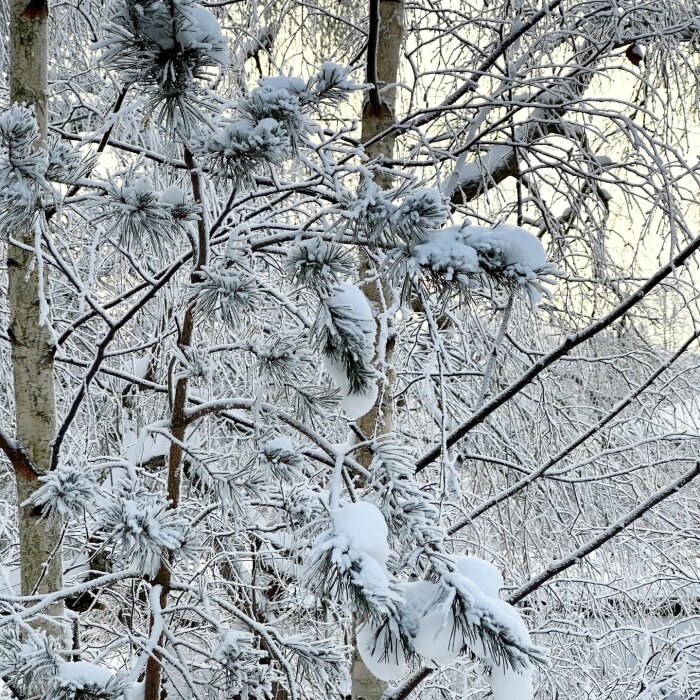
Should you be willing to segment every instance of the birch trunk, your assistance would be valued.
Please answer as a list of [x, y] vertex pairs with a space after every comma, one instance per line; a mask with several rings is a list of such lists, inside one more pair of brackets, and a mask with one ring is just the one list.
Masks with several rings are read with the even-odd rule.
[[[377, 100], [370, 97], [364, 105], [362, 119], [362, 142], [366, 143], [395, 123], [396, 89], [393, 85], [397, 82], [404, 28], [404, 0], [369, 0], [378, 3], [379, 27], [375, 54], [371, 56], [372, 46], [368, 46], [368, 68], [375, 59], [376, 83], [380, 90]], [[384, 357], [386, 379], [380, 388], [377, 400], [369, 412], [357, 420], [358, 427], [363, 434], [370, 437], [391, 432], [393, 420], [393, 403], [392, 399], [394, 380], [391, 364], [394, 342], [390, 319], [384, 317], [384, 321], [378, 321], [376, 357]], [[354, 643], [351, 671], [351, 696], [353, 700], [379, 700], [387, 686], [385, 682], [374, 677], [360, 657]], [[362, 283], [362, 288], [377, 319], [391, 302], [386, 288], [380, 279]], [[391, 134], [366, 146], [365, 150], [370, 159], [392, 158], [394, 154], [395, 135]], [[388, 173], [379, 171], [375, 177], [375, 181], [383, 190], [392, 187], [392, 178]], [[363, 282], [370, 270], [370, 261], [362, 254], [360, 274]], [[357, 456], [359, 462], [368, 467], [372, 457], [370, 450], [361, 450]], [[368, 83], [372, 77], [368, 69]], [[382, 348], [378, 347], [380, 342], [386, 345]], [[381, 91], [382, 86], [391, 86]]]
[[[46, 292], [46, 281], [39, 278], [34, 252], [35, 243], [33, 226], [9, 232], [10, 236], [31, 250], [25, 250], [17, 245], [9, 245], [7, 258], [10, 323], [9, 332], [13, 373], [17, 444], [28, 458], [28, 463], [15, 470], [18, 499], [18, 523], [20, 544], [21, 590], [23, 595], [52, 592], [62, 588], [61, 523], [41, 520], [39, 509], [22, 505], [41, 484], [37, 479], [50, 469], [52, 449], [56, 428], [53, 362], [54, 349], [47, 325], [41, 325], [40, 283]], [[25, 103], [34, 107], [42, 139], [47, 135], [47, 117], [48, 6], [46, 2], [11, 0], [10, 49], [10, 102]], [[60, 634], [60, 627], [45, 620], [37, 625], [53, 636]], [[60, 601], [44, 611], [48, 616], [60, 617], [64, 609]]]

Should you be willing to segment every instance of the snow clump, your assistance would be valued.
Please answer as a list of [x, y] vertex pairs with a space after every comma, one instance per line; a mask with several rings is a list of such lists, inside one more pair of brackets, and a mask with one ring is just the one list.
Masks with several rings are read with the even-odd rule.
[[355, 420], [366, 414], [375, 403], [378, 393], [378, 388], [371, 365], [374, 349], [376, 325], [371, 308], [365, 296], [360, 289], [350, 283], [341, 283], [334, 286], [333, 291], [325, 301], [325, 317], [322, 321], [326, 338], [322, 354], [322, 360], [325, 368], [333, 381], [340, 389], [342, 398], [340, 404], [350, 420]]

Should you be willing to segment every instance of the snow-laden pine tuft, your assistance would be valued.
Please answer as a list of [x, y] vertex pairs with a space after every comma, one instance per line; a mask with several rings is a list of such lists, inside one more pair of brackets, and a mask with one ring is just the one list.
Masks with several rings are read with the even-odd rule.
[[396, 206], [392, 200], [391, 194], [381, 190], [369, 177], [363, 177], [355, 193], [341, 191], [339, 194], [343, 205], [341, 212], [343, 219], [342, 228], [347, 230], [355, 236], [382, 243], [386, 242], [389, 238], [388, 225], [396, 210]]
[[520, 227], [501, 224], [491, 227], [467, 225], [463, 224], [432, 230], [407, 227], [402, 237], [406, 240], [390, 253], [396, 272], [416, 281], [427, 275], [433, 287], [450, 289], [456, 285], [462, 288], [473, 289], [486, 279], [509, 290], [522, 292], [533, 307], [547, 290], [546, 285], [553, 284], [557, 271], [556, 265], [548, 262], [542, 243], [535, 235]]
[[26, 626], [20, 631], [19, 624], [6, 624], [0, 628], [0, 678], [17, 692], [22, 697], [41, 697], [51, 683], [61, 663], [56, 647], [56, 641], [39, 630], [33, 630], [27, 635]]
[[343, 67], [331, 62], [325, 62], [321, 66], [317, 74], [309, 79], [305, 96], [307, 101], [314, 101], [320, 104], [338, 105], [346, 100], [351, 92], [363, 90], [368, 86], [364, 84], [359, 84], [349, 79], [349, 75], [352, 69], [348, 67]]
[[45, 174], [48, 163], [47, 153], [41, 148], [36, 149], [36, 143], [40, 136], [39, 130], [33, 109], [23, 104], [19, 105], [15, 103], [11, 105], [7, 111], [0, 115], [0, 147], [2, 151], [2, 157], [0, 161], [0, 176], [7, 179], [10, 172], [16, 177], [23, 177], [33, 181], [40, 181]]
[[478, 254], [474, 247], [468, 244], [464, 231], [459, 226], [455, 226], [433, 232], [428, 238], [414, 247], [410, 253], [411, 269], [415, 270], [423, 266], [440, 275], [441, 279], [447, 282], [455, 281], [467, 285], [471, 285], [474, 276], [481, 271]]
[[57, 137], [52, 136], [47, 139], [46, 146], [48, 161], [45, 175], [48, 181], [64, 184], [74, 184], [91, 172], [97, 161], [97, 157], [95, 153], [84, 152], [61, 140]]
[[336, 645], [331, 639], [317, 639], [307, 634], [296, 634], [287, 636], [282, 640], [286, 651], [297, 661], [303, 674], [313, 682], [323, 684], [330, 692], [334, 685], [335, 679], [343, 675], [347, 667], [349, 651], [346, 647]]
[[448, 215], [448, 210], [439, 192], [434, 189], [419, 188], [408, 191], [392, 215], [390, 222], [397, 235], [408, 244], [417, 244], [425, 239], [427, 232], [439, 229], [444, 225]]
[[289, 248], [287, 255], [286, 266], [288, 273], [296, 282], [318, 290], [328, 289], [345, 277], [356, 272], [357, 265], [354, 258], [347, 248], [337, 243], [324, 241], [320, 238], [312, 238], [303, 241]]
[[279, 435], [264, 441], [260, 449], [260, 464], [272, 477], [289, 482], [299, 481], [305, 466], [305, 462], [296, 445], [287, 436]]
[[190, 200], [188, 196], [180, 186], [172, 184], [159, 194], [159, 204], [169, 207], [172, 219], [178, 222], [191, 221], [196, 221], [199, 217], [201, 207]]
[[324, 367], [341, 392], [341, 407], [352, 421], [367, 413], [375, 402], [378, 392], [376, 373], [372, 366], [376, 326], [370, 305], [362, 291], [354, 285], [347, 283], [338, 283], [332, 287], [330, 293], [323, 299], [314, 330], [319, 343]]
[[313, 125], [304, 112], [300, 99], [300, 94], [306, 89], [306, 82], [300, 79], [280, 75], [275, 77], [260, 79], [258, 88], [254, 89], [248, 97], [241, 100], [238, 106], [240, 112], [254, 124], [258, 124], [267, 119], [273, 120], [279, 125], [286, 135], [293, 150], [298, 147], [300, 139], [311, 130]]
[[24, 105], [12, 104], [8, 110], [0, 115], [0, 221], [4, 235], [14, 227], [27, 224], [36, 208], [40, 190], [45, 186], [45, 176], [48, 165], [48, 155], [43, 147], [36, 148], [35, 144], [39, 136], [39, 129], [32, 109]]
[[413, 478], [415, 456], [397, 436], [388, 433], [375, 440], [373, 446], [373, 457], [369, 469], [372, 477], [367, 489], [367, 493], [373, 493], [379, 500], [379, 506], [386, 521], [395, 546], [405, 551], [405, 558], [413, 565], [423, 553], [430, 552], [440, 552], [446, 534], [439, 524], [439, 514], [428, 494], [423, 491]]
[[449, 665], [461, 652], [470, 651], [485, 662], [505, 671], [524, 674], [530, 672], [532, 665], [531, 660], [544, 661], [543, 651], [531, 643], [527, 628], [517, 610], [503, 601], [486, 593], [496, 591], [501, 582], [500, 574], [486, 562], [472, 557], [457, 561], [464, 570], [472, 574], [473, 579], [459, 573], [443, 574], [439, 582], [420, 582], [403, 586], [405, 603], [401, 610], [402, 622], [409, 632], [413, 649], [429, 666], [442, 667]]
[[243, 315], [254, 311], [256, 305], [261, 299], [262, 293], [255, 279], [248, 274], [221, 266], [201, 268], [200, 275], [203, 279], [194, 285], [196, 291], [198, 312], [207, 317], [215, 314], [225, 323], [233, 327], [239, 324]]
[[255, 174], [264, 167], [281, 163], [290, 155], [291, 144], [289, 136], [280, 123], [274, 119], [267, 117], [255, 122], [248, 118], [239, 117], [223, 122], [214, 132], [198, 134], [193, 140], [192, 146], [198, 157], [210, 163], [213, 173], [219, 178], [227, 178], [238, 188], [251, 185]]
[[93, 44], [93, 49], [99, 51], [102, 64], [120, 73], [126, 83], [138, 83], [149, 97], [149, 109], [168, 125], [185, 137], [201, 119], [199, 106], [201, 90], [211, 70], [228, 66], [228, 44], [214, 15], [206, 8], [190, 0], [143, 0], [137, 3], [132, 0], [111, 0], [101, 39]]
[[400, 625], [399, 607], [404, 603], [400, 588], [387, 568], [390, 551], [388, 541], [388, 529], [382, 513], [371, 502], [346, 503], [332, 513], [332, 526], [316, 540], [307, 569], [308, 580], [321, 598], [340, 595], [350, 602], [361, 623], [358, 633], [358, 650], [368, 666], [378, 677], [390, 680], [400, 677], [406, 670], [406, 641]]
[[177, 228], [174, 224], [172, 204], [161, 199], [161, 192], [155, 189], [151, 177], [146, 173], [135, 168], [130, 168], [124, 172], [111, 175], [106, 185], [103, 196], [89, 196], [88, 205], [93, 224], [105, 223], [106, 236], [116, 232], [116, 242], [135, 253], [150, 251], [158, 257], [167, 257], [169, 251], [176, 242]]
[[398, 604], [403, 600], [385, 565], [390, 554], [387, 540], [388, 530], [381, 512], [372, 504], [365, 502], [345, 504], [333, 513], [331, 527], [319, 536], [314, 545], [307, 568], [307, 578], [320, 597], [341, 595], [350, 600], [363, 617], [371, 616], [377, 619], [395, 618]]
[[[298, 337], [281, 335], [272, 335], [266, 344], [250, 343], [246, 346], [256, 358], [256, 363], [255, 367], [261, 379], [265, 382], [276, 387], [288, 387], [291, 379], [301, 375], [304, 369], [311, 361], [308, 350]], [[298, 390], [302, 388], [295, 384], [294, 388]]]
[[276, 678], [270, 665], [262, 662], [268, 657], [267, 653], [256, 646], [254, 635], [247, 632], [236, 630], [226, 630], [221, 633], [221, 642], [214, 652], [213, 658], [220, 665], [215, 671], [214, 679], [222, 679], [221, 685], [229, 697], [238, 696], [243, 693], [251, 700], [266, 700], [270, 695], [272, 682]]
[[67, 460], [58, 464], [56, 469], [38, 479], [43, 483], [32, 495], [28, 502], [39, 510], [42, 518], [58, 518], [68, 520], [79, 518], [83, 513], [92, 509], [96, 492], [96, 487], [89, 465], [72, 460]]
[[197, 534], [182, 515], [168, 504], [161, 494], [148, 492], [142, 485], [124, 482], [110, 492], [103, 501], [98, 520], [99, 529], [106, 543], [112, 547], [116, 556], [122, 558], [127, 566], [133, 566], [146, 576], [154, 576], [168, 552], [183, 560], [195, 560], [201, 552]]

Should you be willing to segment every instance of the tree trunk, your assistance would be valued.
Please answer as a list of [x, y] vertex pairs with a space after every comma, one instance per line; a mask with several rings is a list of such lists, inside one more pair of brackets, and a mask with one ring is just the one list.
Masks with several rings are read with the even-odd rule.
[[[404, 0], [370, 0], [370, 4], [376, 3], [370, 12], [370, 22], [377, 18], [379, 23], [376, 34], [376, 45], [372, 45], [373, 31], [370, 27], [370, 39], [368, 49], [368, 82], [376, 79], [375, 88], [364, 105], [362, 119], [362, 142], [366, 143], [395, 123], [396, 87], [390, 87], [380, 92], [382, 85], [393, 85], [397, 82], [404, 27]], [[384, 357], [385, 380], [381, 386], [377, 400], [368, 413], [358, 419], [357, 426], [363, 434], [370, 437], [391, 432], [393, 421], [393, 396], [394, 376], [391, 366], [394, 342], [390, 319], [385, 317], [377, 328], [377, 357]], [[353, 700], [379, 700], [388, 684], [374, 677], [360, 657], [354, 643], [351, 670], [351, 696]], [[368, 257], [362, 254], [360, 271], [363, 291], [369, 302], [376, 318], [383, 312], [391, 301], [384, 284], [379, 280], [364, 282], [371, 267]], [[394, 154], [395, 134], [393, 133], [366, 146], [365, 150], [370, 159], [392, 158]], [[375, 181], [383, 190], [393, 186], [391, 174], [380, 171], [375, 176]], [[371, 450], [361, 450], [356, 457], [361, 464], [368, 466], [372, 459]], [[379, 347], [380, 342], [386, 342], [384, 349]], [[381, 328], [381, 323], [387, 324], [385, 329]]]
[[[176, 380], [170, 427], [170, 432], [173, 438], [169, 449], [167, 495], [172, 508], [177, 508], [180, 501], [182, 470], [182, 464], [184, 453], [182, 445], [185, 441], [187, 423], [185, 414], [187, 406], [189, 380], [186, 375]], [[164, 630], [157, 640], [157, 648], [148, 658], [145, 675], [145, 691], [144, 700], [160, 700], [165, 697], [162, 686], [162, 670], [160, 649], [166, 640]], [[197, 223], [198, 240], [195, 262], [190, 279], [193, 284], [199, 281], [199, 272], [207, 263], [209, 246], [208, 233], [204, 220], [201, 216]], [[154, 585], [160, 585], [160, 605], [161, 611], [167, 607], [171, 586], [172, 576], [168, 561], [162, 561], [154, 580]], [[193, 345], [195, 329], [194, 307], [190, 304], [184, 313], [178, 343], [179, 348], [188, 349]], [[185, 147], [184, 159], [190, 174], [193, 198], [197, 204], [201, 204], [201, 185], [199, 171], [195, 169], [192, 153]], [[155, 622], [152, 615], [151, 628]]]
[[[395, 123], [396, 87], [390, 87], [380, 92], [381, 85], [393, 85], [397, 82], [404, 25], [404, 0], [369, 0], [378, 3], [378, 25], [376, 52], [376, 91], [370, 91], [370, 98], [364, 103], [362, 121], [362, 142], [366, 143]], [[392, 431], [392, 377], [390, 371], [384, 386], [371, 410], [357, 421], [359, 429], [368, 437]], [[376, 281], [361, 284], [364, 292], [377, 317], [385, 307], [388, 299], [384, 285]], [[395, 133], [367, 145], [365, 151], [371, 159], [392, 158], [394, 153]], [[375, 181], [383, 190], [392, 187], [392, 179], [389, 173], [379, 171], [375, 176]], [[386, 336], [386, 348], [377, 349], [377, 356], [384, 354], [389, 361], [394, 343], [390, 328]], [[370, 262], [362, 253], [360, 277], [364, 281], [370, 268]], [[363, 451], [357, 455], [360, 462], [367, 466], [372, 457], [368, 451]], [[372, 78], [370, 66], [373, 60], [371, 45], [368, 49], [368, 79]]]
[[[28, 456], [28, 464], [15, 470], [18, 499], [18, 523], [20, 544], [21, 590], [23, 595], [52, 592], [62, 588], [61, 524], [42, 520], [37, 508], [22, 505], [41, 484], [37, 478], [50, 470], [53, 441], [56, 429], [53, 361], [54, 349], [47, 325], [41, 325], [40, 293], [48, 290], [46, 279], [40, 279], [34, 253], [35, 245], [34, 225], [30, 224], [9, 234], [30, 250], [25, 250], [15, 245], [9, 245], [7, 258], [10, 323], [9, 332], [13, 373], [17, 446]], [[48, 7], [46, 2], [28, 2], [24, 0], [11, 0], [10, 101], [34, 106], [42, 140], [47, 136], [47, 79]], [[62, 628], [45, 620], [36, 625], [54, 636], [58, 636]], [[59, 602], [46, 609], [43, 614], [56, 617], [62, 616], [63, 604]]]

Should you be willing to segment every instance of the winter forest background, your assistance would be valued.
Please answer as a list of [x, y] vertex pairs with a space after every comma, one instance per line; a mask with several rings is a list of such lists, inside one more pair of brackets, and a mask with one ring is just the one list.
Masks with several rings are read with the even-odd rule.
[[698, 81], [700, 5], [692, 0], [372, 0], [368, 2], [140, 0], [0, 0], [0, 281], [0, 694], [25, 700], [303, 699], [688, 700], [700, 697], [700, 447]]

